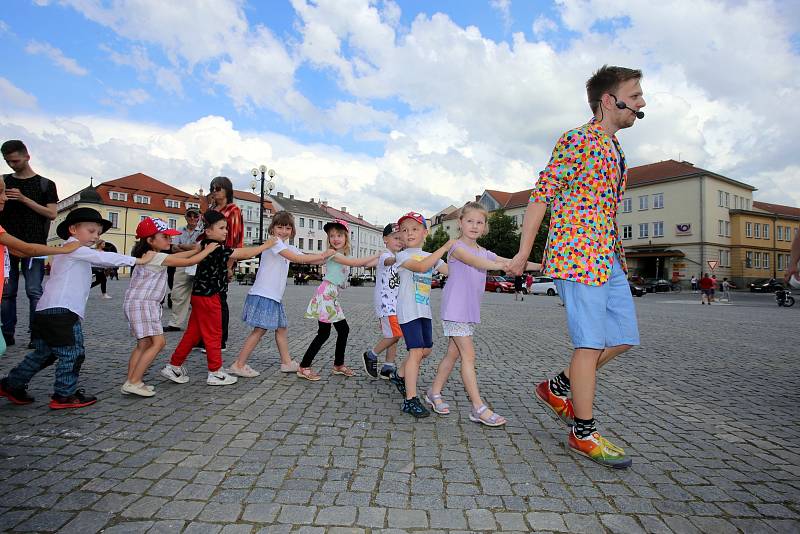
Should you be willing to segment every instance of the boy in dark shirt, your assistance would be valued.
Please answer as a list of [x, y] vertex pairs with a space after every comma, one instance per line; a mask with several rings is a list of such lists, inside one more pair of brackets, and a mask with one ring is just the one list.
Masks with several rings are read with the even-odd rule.
[[191, 297], [191, 309], [187, 329], [172, 355], [170, 361], [161, 372], [162, 376], [176, 383], [186, 383], [189, 379], [188, 373], [183, 364], [194, 347], [202, 340], [207, 352], [208, 372], [207, 385], [227, 385], [236, 383], [237, 378], [229, 374], [222, 369], [221, 347], [222, 343], [222, 311], [220, 294], [227, 286], [227, 266], [230, 259], [236, 261], [251, 258], [272, 247], [275, 243], [275, 239], [271, 238], [262, 245], [235, 249], [223, 246], [227, 235], [227, 223], [223, 213], [210, 210], [204, 214], [205, 238], [201, 242], [202, 249], [210, 242], [218, 242], [221, 246], [214, 251], [198, 264]]

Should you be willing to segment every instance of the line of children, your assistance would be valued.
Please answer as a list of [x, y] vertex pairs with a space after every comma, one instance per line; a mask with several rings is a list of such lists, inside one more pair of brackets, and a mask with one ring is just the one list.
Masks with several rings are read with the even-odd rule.
[[134, 270], [124, 297], [123, 309], [129, 322], [132, 334], [137, 341], [129, 360], [127, 379], [120, 389], [122, 393], [149, 397], [155, 395], [154, 388], [143, 383], [143, 377], [152, 362], [166, 344], [162, 324], [162, 302], [167, 292], [167, 267], [185, 267], [197, 264], [219, 247], [218, 243], [211, 243], [201, 251], [198, 247], [192, 250], [171, 254], [164, 253], [171, 248], [172, 237], [182, 233], [170, 228], [162, 219], [146, 217], [140, 222], [136, 230], [137, 244], [133, 247], [132, 256], [138, 258], [150, 251], [157, 253], [150, 261]]
[[335, 219], [322, 227], [328, 238], [328, 246], [336, 253], [326, 259], [326, 271], [322, 281], [308, 305], [305, 317], [318, 320], [318, 332], [308, 347], [297, 371], [297, 376], [314, 382], [322, 378], [310, 367], [315, 357], [330, 335], [332, 326], [337, 330], [334, 364], [331, 374], [351, 377], [355, 372], [345, 364], [345, 353], [349, 331], [349, 327], [338, 299], [339, 290], [344, 287], [347, 281], [350, 267], [363, 267], [376, 260], [378, 255], [361, 258], [348, 258], [351, 248], [349, 224], [340, 219]]
[[78, 242], [80, 246], [68, 253], [55, 256], [52, 261], [50, 278], [38, 303], [31, 327], [34, 350], [0, 382], [0, 394], [16, 404], [29, 404], [35, 400], [26, 392], [29, 382], [38, 372], [52, 364], [56, 364], [54, 390], [49, 406], [53, 409], [78, 408], [93, 404], [98, 400], [77, 387], [81, 367], [85, 359], [85, 354], [81, 322], [84, 316], [86, 303], [90, 290], [92, 266], [109, 268], [148, 263], [156, 254], [151, 250], [140, 258], [88, 248], [97, 245], [103, 246], [99, 236], [112, 226], [111, 222], [102, 218], [98, 211], [83, 207], [72, 210], [57, 228], [57, 235], [69, 244]]
[[273, 247], [261, 253], [260, 263], [256, 279], [246, 299], [241, 319], [254, 329], [246, 339], [235, 362], [228, 367], [228, 373], [242, 377], [255, 377], [261, 374], [246, 363], [248, 359], [267, 330], [274, 330], [276, 344], [279, 351], [281, 362], [280, 371], [286, 373], [298, 372], [299, 364], [290, 357], [288, 345], [288, 322], [282, 301], [286, 286], [290, 262], [308, 264], [321, 264], [336, 252], [331, 248], [320, 254], [306, 254], [286, 242], [295, 237], [296, 230], [293, 216], [288, 212], [281, 210], [274, 215], [268, 230], [268, 234], [278, 239]]

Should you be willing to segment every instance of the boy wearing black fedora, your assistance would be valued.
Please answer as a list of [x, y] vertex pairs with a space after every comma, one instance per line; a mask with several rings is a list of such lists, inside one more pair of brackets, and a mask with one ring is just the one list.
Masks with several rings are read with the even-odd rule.
[[34, 400], [27, 392], [28, 384], [35, 374], [50, 365], [56, 363], [54, 390], [49, 406], [53, 409], [78, 408], [96, 403], [96, 397], [85, 394], [84, 390], [77, 388], [78, 377], [85, 355], [81, 323], [90, 289], [93, 267], [109, 268], [147, 263], [155, 253], [148, 253], [138, 259], [133, 257], [89, 248], [100, 243], [100, 235], [109, 229], [112, 223], [102, 218], [99, 212], [90, 208], [79, 208], [70, 212], [57, 228], [57, 234], [68, 243], [77, 241], [84, 245], [71, 253], [53, 257], [50, 278], [38, 303], [31, 327], [34, 350], [0, 382], [0, 395], [7, 397], [13, 404], [29, 404]]

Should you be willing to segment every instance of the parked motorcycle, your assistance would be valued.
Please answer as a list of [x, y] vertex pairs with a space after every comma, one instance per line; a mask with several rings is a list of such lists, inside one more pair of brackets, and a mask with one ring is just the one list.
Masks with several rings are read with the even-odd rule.
[[795, 299], [791, 295], [791, 291], [784, 289], [782, 289], [775, 292], [776, 301], [779, 307], [792, 307], [795, 303]]

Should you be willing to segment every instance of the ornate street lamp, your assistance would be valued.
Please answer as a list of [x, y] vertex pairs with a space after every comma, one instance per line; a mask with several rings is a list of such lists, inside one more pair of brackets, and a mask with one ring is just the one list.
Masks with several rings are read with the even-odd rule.
[[[264, 208], [265, 186], [265, 174], [269, 176], [269, 180], [266, 182], [266, 186], [270, 194], [275, 187], [273, 179], [275, 175], [275, 171], [272, 169], [267, 170], [266, 166], [262, 164], [257, 168], [252, 168], [251, 173], [254, 178], [251, 182], [251, 190], [255, 193], [257, 183], [260, 182], [260, 195], [259, 218], [259, 244], [263, 244], [263, 224]], [[260, 172], [260, 180], [257, 178]]]

